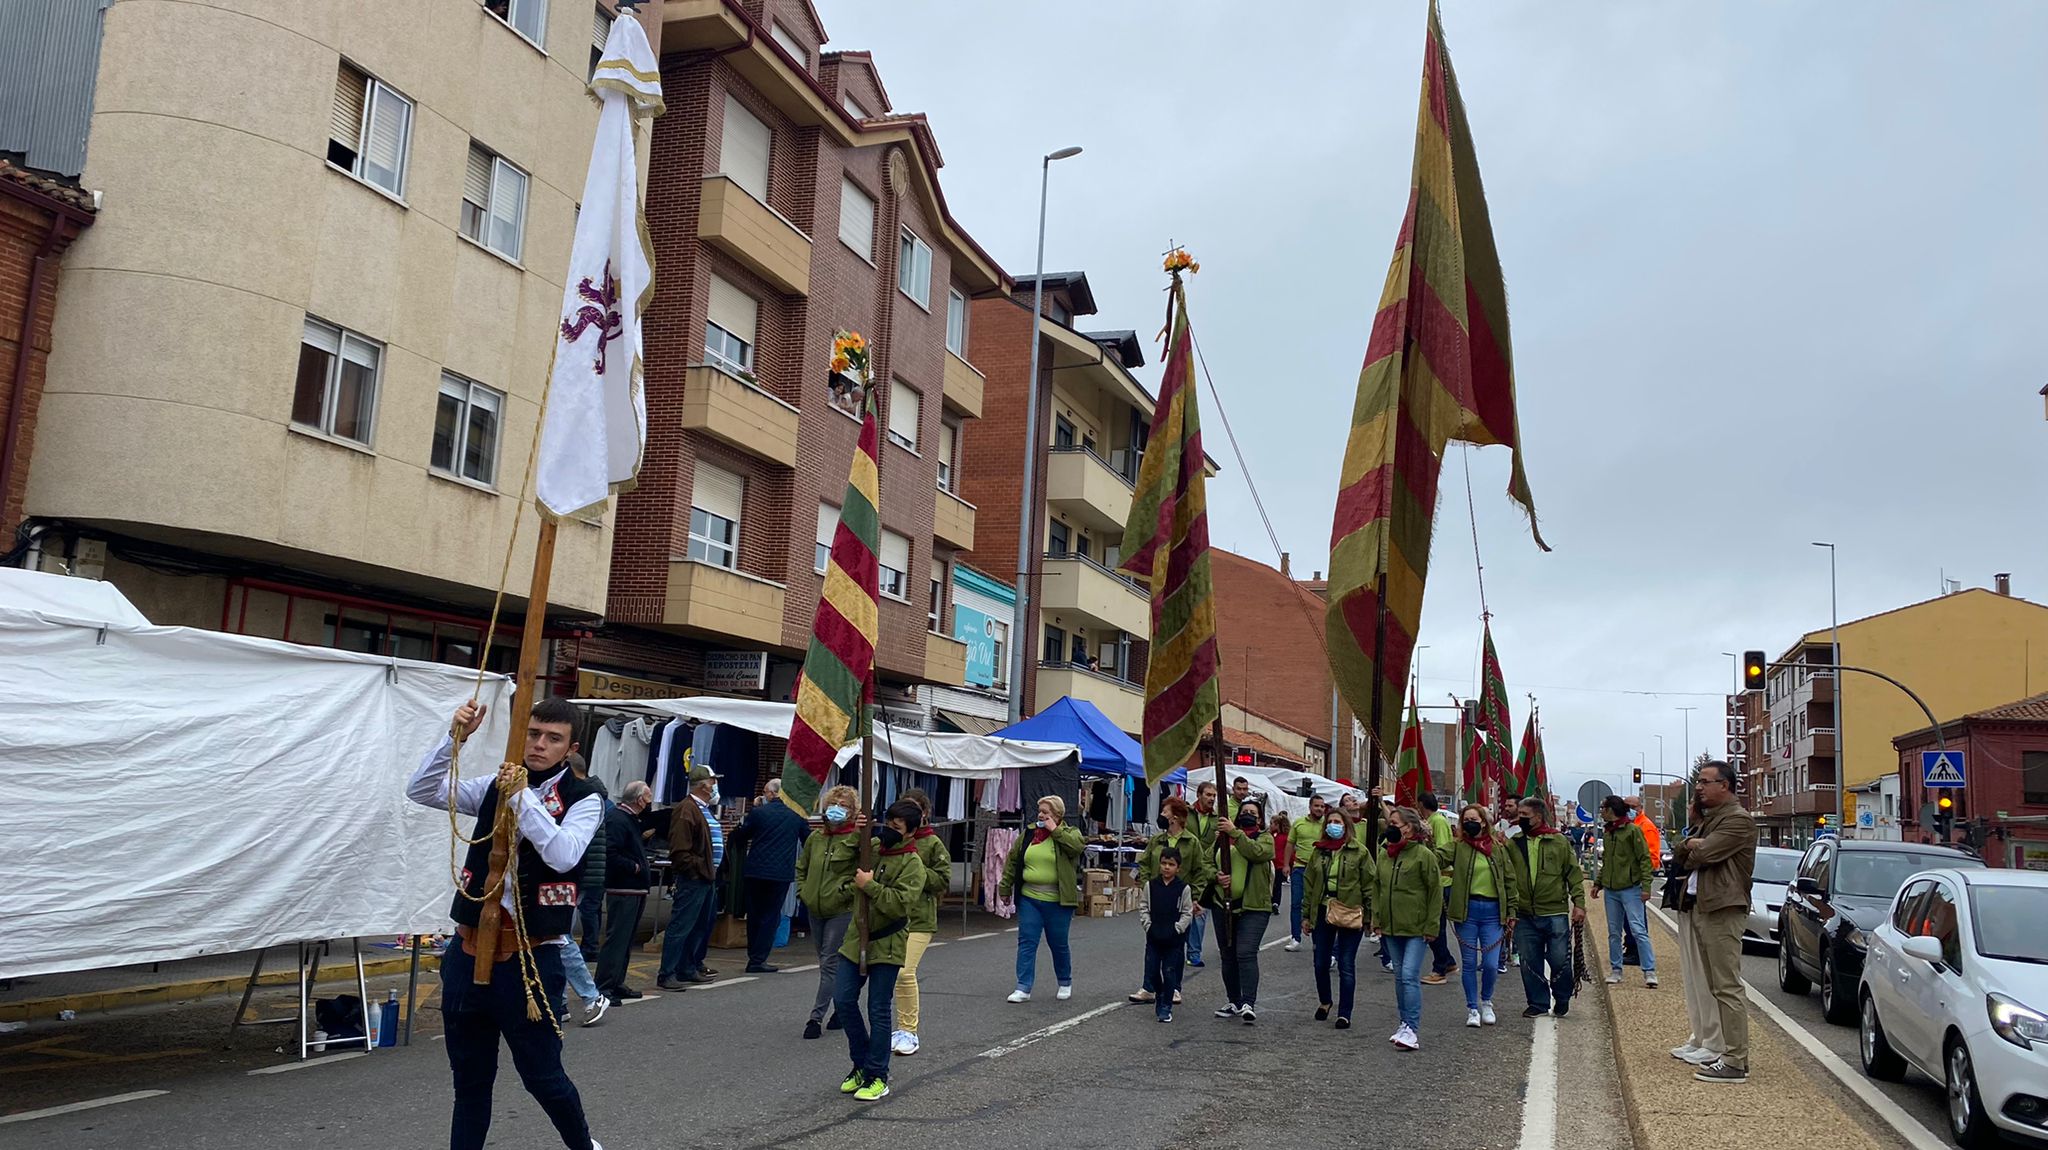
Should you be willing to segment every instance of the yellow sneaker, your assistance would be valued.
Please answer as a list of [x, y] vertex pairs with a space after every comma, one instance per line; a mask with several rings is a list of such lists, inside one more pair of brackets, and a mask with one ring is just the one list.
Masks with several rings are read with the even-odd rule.
[[860, 1069], [856, 1067], [842, 1082], [839, 1089], [842, 1094], [855, 1094], [861, 1087], [865, 1080], [865, 1073]]
[[872, 1102], [887, 1097], [890, 1091], [887, 1081], [883, 1079], [870, 1077], [853, 1095], [856, 1100], [864, 1102]]

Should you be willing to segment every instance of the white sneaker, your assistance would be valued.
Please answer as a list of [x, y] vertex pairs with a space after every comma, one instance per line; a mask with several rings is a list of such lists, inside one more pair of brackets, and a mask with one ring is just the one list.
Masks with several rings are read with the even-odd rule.
[[1413, 1029], [1404, 1024], [1394, 1038], [1394, 1045], [1399, 1049], [1406, 1051], [1419, 1050], [1419, 1036]]
[[1697, 1066], [1704, 1066], [1719, 1060], [1720, 1053], [1709, 1050], [1701, 1049], [1681, 1060]]
[[1229, 1018], [1237, 1016], [1241, 1009], [1236, 1004], [1227, 1004], [1214, 1012], [1214, 1017], [1221, 1018]]
[[1156, 1001], [1154, 992], [1142, 989], [1127, 996], [1128, 1001], [1134, 1003], [1150, 1003]]
[[1670, 1054], [1674, 1059], [1685, 1061], [1701, 1049], [1693, 1043], [1689, 1042], [1680, 1046], [1671, 1049]]
[[1657, 975], [1653, 972], [1647, 972], [1644, 978], [1644, 987], [1653, 989], [1659, 987], [1659, 981]]
[[1238, 1013], [1240, 1018], [1247, 1024], [1255, 1023], [1256, 1019], [1256, 1013], [1253, 1005], [1247, 1004], [1240, 1009]]
[[1402, 1034], [1407, 1028], [1405, 1024], [1397, 1025], [1397, 1030], [1388, 1036], [1390, 1043], [1398, 1042]]
[[1007, 1002], [1013, 1004], [1028, 1002], [1031, 998], [1030, 992], [1022, 989], [1013, 990], [1006, 998]]
[[1498, 1021], [1494, 1006], [1489, 1000], [1481, 1004], [1480, 1013], [1482, 1024], [1489, 1026], [1496, 1025]]
[[1468, 1009], [1468, 1013], [1466, 1025], [1473, 1028], [1477, 1028], [1482, 1026], [1482, 1016], [1478, 1009]]
[[600, 1024], [611, 1004], [607, 997], [601, 995], [587, 1005], [579, 1025], [586, 1028]]
[[1172, 1002], [1176, 1005], [1181, 1004], [1183, 1000], [1182, 993], [1177, 990], [1173, 994]]
[[1302, 948], [1299, 940], [1290, 938], [1288, 942], [1284, 945], [1283, 950], [1290, 952], [1297, 952]]
[[895, 1032], [892, 1043], [892, 1053], [899, 1056], [909, 1056], [917, 1053], [919, 1046], [919, 1041], [917, 1036], [907, 1031], [900, 1030]]
[[1610, 971], [1605, 980], [1607, 985], [1616, 985], [1623, 981], [1619, 971]]
[[1056, 999], [1061, 1001], [1068, 1000], [1072, 997], [1072, 989], [1070, 985], [1063, 985], [1058, 987], [1055, 995]]

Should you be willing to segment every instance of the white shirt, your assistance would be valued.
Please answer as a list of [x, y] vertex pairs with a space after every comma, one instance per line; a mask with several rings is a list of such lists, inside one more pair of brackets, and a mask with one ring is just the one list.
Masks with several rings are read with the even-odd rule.
[[[543, 805], [566, 772], [560, 772], [539, 786], [520, 791], [507, 799], [517, 814], [519, 837], [535, 846], [542, 860], [557, 872], [567, 872], [579, 865], [602, 821], [603, 799], [597, 794], [588, 795], [570, 807], [558, 825]], [[436, 747], [426, 756], [407, 784], [407, 798], [421, 805], [446, 810], [448, 803], [449, 775], [453, 746], [451, 737], [444, 735]], [[475, 815], [480, 811], [484, 795], [496, 778], [495, 769], [460, 780], [455, 800], [457, 813]], [[517, 910], [508, 883], [500, 901], [507, 910]]]

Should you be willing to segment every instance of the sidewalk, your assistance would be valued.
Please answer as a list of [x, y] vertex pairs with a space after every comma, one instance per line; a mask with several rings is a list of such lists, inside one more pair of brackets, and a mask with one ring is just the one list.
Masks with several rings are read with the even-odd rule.
[[[1823, 1146], [1845, 1150], [1876, 1150], [1894, 1143], [1875, 1136], [1862, 1108], [1769, 1019], [1752, 1009], [1748, 1031], [1751, 1049], [1749, 1082], [1734, 1086], [1699, 1083], [1692, 1078], [1694, 1067], [1673, 1059], [1668, 1052], [1689, 1034], [1676, 936], [1652, 912], [1650, 922], [1661, 985], [1656, 991], [1643, 987], [1639, 970], [1625, 966], [1621, 985], [1596, 984], [1606, 993], [1615, 1022], [1613, 1033], [1626, 1110], [1640, 1150], [1715, 1150], [1777, 1146]], [[1589, 897], [1586, 949], [1596, 980], [1606, 977], [1607, 936], [1603, 900]]]

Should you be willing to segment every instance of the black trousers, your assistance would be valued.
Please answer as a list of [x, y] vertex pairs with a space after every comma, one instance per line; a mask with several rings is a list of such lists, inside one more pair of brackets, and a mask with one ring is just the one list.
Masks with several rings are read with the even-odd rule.
[[[444, 1042], [453, 1075], [454, 1103], [450, 1137], [451, 1150], [482, 1150], [492, 1119], [492, 1097], [501, 1038], [526, 1089], [541, 1105], [569, 1150], [590, 1150], [592, 1143], [578, 1092], [561, 1065], [561, 1039], [550, 1022], [528, 1020], [520, 963], [514, 955], [496, 963], [488, 986], [474, 985], [475, 958], [464, 952], [459, 939], [452, 941], [442, 959]], [[533, 948], [532, 959], [549, 999], [558, 999], [565, 990], [560, 946], [543, 945]]]
[[791, 883], [787, 881], [751, 878], [743, 879], [746, 907], [748, 966], [757, 966], [765, 963], [772, 952], [775, 937], [778, 931], [782, 909]]
[[1163, 938], [1148, 934], [1146, 938], [1145, 981], [1147, 988], [1155, 990], [1155, 1013], [1162, 1018], [1171, 1013], [1174, 995], [1181, 989], [1185, 965], [1187, 944], [1185, 934], [1176, 933]]
[[599, 992], [617, 1001], [616, 991], [624, 986], [636, 930], [647, 900], [646, 893], [629, 894], [607, 893], [605, 898], [604, 919], [606, 930], [600, 950], [595, 977]]

